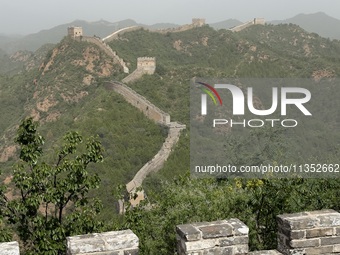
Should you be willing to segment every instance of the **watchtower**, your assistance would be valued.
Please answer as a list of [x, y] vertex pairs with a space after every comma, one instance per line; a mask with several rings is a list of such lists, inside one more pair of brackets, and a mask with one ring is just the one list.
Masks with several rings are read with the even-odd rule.
[[137, 58], [137, 70], [140, 70], [144, 72], [142, 73], [150, 74], [154, 74], [154, 73], [156, 69], [156, 59], [153, 57], [141, 57]]
[[68, 36], [75, 38], [75, 37], [79, 37], [83, 35], [83, 32], [82, 27], [78, 27], [72, 26], [73, 27], [68, 27]]
[[192, 21], [192, 25], [194, 25], [196, 27], [201, 27], [205, 25], [205, 19], [201, 18], [193, 18]]
[[261, 25], [265, 25], [265, 19], [263, 18], [254, 18], [254, 24], [257, 25], [257, 24]]

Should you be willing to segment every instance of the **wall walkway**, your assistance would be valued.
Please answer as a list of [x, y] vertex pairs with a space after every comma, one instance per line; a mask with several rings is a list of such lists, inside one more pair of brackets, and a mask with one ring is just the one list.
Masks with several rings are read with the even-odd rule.
[[[145, 116], [159, 124], [164, 125], [169, 127], [168, 135], [166, 139], [158, 153], [139, 170], [131, 181], [126, 186], [127, 192], [131, 195], [130, 204], [134, 206], [138, 205], [141, 200], [144, 200], [145, 194], [143, 190], [137, 191], [141, 186], [148, 174], [159, 171], [164, 165], [164, 164], [170, 155], [173, 148], [177, 143], [179, 139], [181, 131], [187, 127], [185, 125], [175, 122], [170, 122], [170, 115], [161, 110], [146, 99], [124, 84], [116, 81], [106, 84], [112, 89], [123, 96], [125, 100], [143, 112]], [[119, 200], [119, 212], [124, 214], [124, 202]], [[135, 193], [138, 197], [133, 198]]]

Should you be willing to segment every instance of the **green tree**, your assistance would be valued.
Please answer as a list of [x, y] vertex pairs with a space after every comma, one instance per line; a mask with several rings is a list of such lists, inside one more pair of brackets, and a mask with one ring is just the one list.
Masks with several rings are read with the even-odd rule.
[[19, 126], [16, 141], [20, 147], [20, 162], [15, 166], [13, 178], [16, 192], [14, 198], [6, 203], [6, 217], [23, 244], [24, 254], [63, 254], [65, 250], [65, 242], [67, 236], [87, 233], [100, 230], [102, 226], [101, 222], [96, 221], [96, 216], [101, 208], [101, 203], [97, 200], [90, 200], [88, 194], [91, 189], [98, 188], [100, 180], [97, 174], [90, 174], [87, 168], [89, 164], [99, 162], [103, 160], [101, 144], [92, 137], [82, 146], [83, 138], [76, 132], [70, 132], [65, 135], [63, 144], [57, 153], [56, 162], [52, 164], [45, 163], [42, 158], [44, 139], [37, 132], [38, 123], [31, 118], [27, 118]]

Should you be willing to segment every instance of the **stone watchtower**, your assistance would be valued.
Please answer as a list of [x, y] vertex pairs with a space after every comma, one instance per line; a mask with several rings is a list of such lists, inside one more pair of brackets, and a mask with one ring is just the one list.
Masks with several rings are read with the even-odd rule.
[[257, 24], [261, 25], [265, 25], [265, 19], [263, 18], [254, 18], [254, 24], [257, 25]]
[[205, 25], [205, 19], [199, 18], [193, 18], [192, 21], [192, 25], [194, 25], [196, 27], [201, 27]]
[[154, 74], [156, 69], [156, 59], [153, 57], [141, 57], [137, 58], [137, 70], [150, 75]]
[[68, 36], [73, 37], [71, 38], [79, 37], [83, 35], [83, 32], [82, 27], [78, 27], [72, 26], [73, 27], [68, 27]]

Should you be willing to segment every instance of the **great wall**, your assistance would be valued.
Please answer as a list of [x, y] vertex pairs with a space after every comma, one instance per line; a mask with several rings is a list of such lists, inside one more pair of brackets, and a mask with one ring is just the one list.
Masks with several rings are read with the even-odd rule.
[[[176, 225], [177, 255], [221, 255], [223, 254], [230, 255], [333, 255], [340, 254], [340, 213], [333, 210], [321, 210], [287, 214], [281, 214], [276, 217], [277, 225], [277, 248], [272, 250], [249, 251], [249, 227], [243, 222], [237, 218], [225, 219], [209, 222], [199, 222]], [[137, 235], [128, 229], [126, 230], [116, 231], [101, 233], [95, 233], [86, 235], [67, 237], [67, 255], [139, 255], [139, 239]], [[18, 242], [11, 242], [9, 243], [0, 243], [0, 255], [20, 255]], [[162, 236], [156, 237], [154, 238], [163, 238]]]
[[239, 32], [246, 28], [247, 28], [254, 25], [265, 25], [265, 20], [262, 18], [254, 18], [254, 19], [237, 26], [236, 26], [232, 28], [229, 29], [234, 32]]
[[138, 58], [137, 59], [137, 66], [136, 70], [122, 80], [123, 83], [129, 83], [139, 79], [145, 74], [147, 74], [151, 75], [155, 73], [156, 69], [156, 59], [153, 57], [140, 57]]
[[[145, 98], [134, 91], [123, 83], [117, 81], [107, 82], [106, 87], [112, 89], [119, 94], [123, 96], [126, 101], [141, 111], [148, 118], [161, 125], [168, 126], [168, 135], [158, 153], [139, 170], [131, 181], [126, 185], [126, 189], [130, 196], [129, 203], [133, 206], [139, 205], [140, 201], [145, 199], [145, 194], [141, 187], [144, 180], [148, 174], [160, 170], [170, 155], [172, 149], [178, 142], [181, 130], [186, 129], [185, 125], [175, 122], [170, 122], [170, 115], [166, 113], [154, 105]], [[76, 40], [85, 41], [96, 44], [99, 47], [109, 56], [113, 58], [122, 66], [124, 71], [128, 70], [125, 63], [105, 42], [105, 41], [95, 37], [84, 36], [81, 27], [72, 27], [68, 29], [68, 36], [69, 36]], [[156, 69], [156, 59], [153, 57], [141, 57], [137, 59], [137, 67], [135, 71], [123, 79], [122, 81], [126, 83], [134, 81], [140, 78], [145, 74], [152, 75]], [[125, 209], [125, 203], [121, 199], [118, 203], [118, 209], [119, 213], [124, 213]], [[130, 28], [118, 30], [116, 33], [111, 34], [108, 38], [112, 38], [119, 33], [129, 31], [135, 27], [128, 27]]]
[[[116, 81], [107, 83], [107, 87], [111, 88], [124, 97], [126, 101], [137, 108], [144, 113], [145, 116], [157, 123], [169, 127], [168, 135], [166, 139], [158, 153], [139, 170], [131, 181], [126, 185], [126, 189], [130, 196], [129, 203], [133, 206], [138, 205], [141, 200], [144, 200], [145, 194], [141, 187], [144, 180], [150, 173], [155, 172], [161, 169], [168, 158], [173, 148], [179, 140], [181, 130], [186, 129], [185, 125], [175, 122], [170, 122], [170, 115], [161, 110], [146, 99], [124, 84]], [[120, 214], [124, 213], [125, 207], [124, 201], [120, 200], [118, 210]]]
[[102, 40], [96, 37], [84, 36], [83, 33], [83, 29], [80, 27], [69, 27], [68, 30], [68, 36], [74, 39], [75, 40], [87, 42], [92, 43], [96, 45], [108, 55], [108, 56], [113, 58], [115, 62], [121, 66], [123, 70], [124, 73], [129, 73], [129, 69], [123, 59], [118, 56], [115, 51], [114, 51]]
[[[332, 209], [323, 211], [307, 212], [296, 214], [278, 216], [278, 246], [277, 250], [249, 252], [248, 243], [248, 238], [249, 229], [243, 222], [238, 219], [180, 225], [176, 227], [177, 251], [179, 255], [227, 254], [234, 255], [279, 255], [340, 254], [340, 214]], [[131, 181], [125, 185], [130, 197], [129, 203], [135, 207], [145, 196], [144, 191], [139, 189], [147, 175], [161, 169], [171, 153], [173, 147], [177, 144], [181, 131], [187, 127], [179, 123], [170, 121], [170, 115], [161, 110], [146, 99], [124, 84], [116, 81], [106, 83], [108, 87], [123, 96], [125, 100], [143, 112], [145, 116], [159, 124], [167, 126], [169, 129], [167, 138], [156, 155], [139, 170]], [[139, 238], [130, 230], [122, 230], [103, 233], [95, 233], [87, 235], [67, 237], [67, 255], [85, 255], [89, 254], [96, 255], [137, 255], [139, 251]], [[95, 37], [83, 36], [82, 27], [68, 27], [68, 36], [76, 40], [89, 42], [95, 44], [120, 65], [125, 73], [130, 73], [127, 64], [105, 43], [118, 38], [124, 33], [141, 29], [139, 26], [121, 29], [102, 39]], [[156, 58], [141, 57], [137, 59], [137, 69], [122, 81], [126, 83], [131, 82], [146, 74], [154, 74], [156, 67]], [[193, 19], [191, 24], [169, 29], [157, 30], [158, 33], [179, 32], [205, 25], [205, 19]], [[19, 242], [0, 243], [0, 255], [20, 255]], [[230, 29], [231, 31], [238, 32], [252, 25], [265, 24], [264, 19], [255, 19]], [[119, 213], [124, 213], [124, 202], [120, 201]]]

